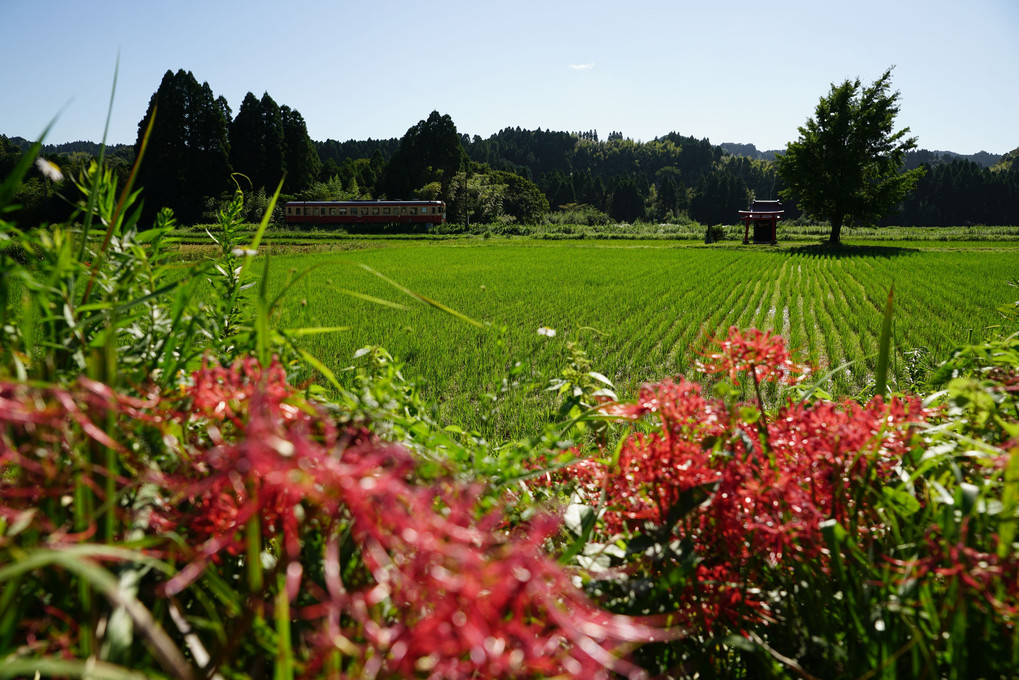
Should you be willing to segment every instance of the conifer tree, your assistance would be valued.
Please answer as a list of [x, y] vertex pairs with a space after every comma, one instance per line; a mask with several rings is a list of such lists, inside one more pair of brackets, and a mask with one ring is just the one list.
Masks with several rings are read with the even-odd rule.
[[279, 106], [266, 91], [260, 101], [263, 125], [264, 161], [261, 174], [257, 179], [257, 186], [273, 191], [283, 177], [285, 170], [286, 150], [285, 146], [282, 114]]
[[156, 210], [163, 206], [171, 207], [182, 222], [189, 223], [199, 219], [205, 197], [218, 195], [230, 186], [229, 142], [223, 101], [216, 99], [208, 83], [199, 84], [192, 73], [182, 69], [174, 73], [168, 70], [150, 101], [145, 115], [139, 124], [135, 153], [139, 150], [150, 120], [155, 116], [145, 158], [140, 168], [138, 180], [146, 200], [147, 218], [151, 218]]
[[256, 187], [256, 178], [261, 176], [263, 159], [265, 155], [264, 142], [262, 131], [262, 119], [260, 102], [253, 93], [247, 92], [236, 115], [230, 124], [229, 133], [231, 144], [230, 160], [235, 172], [245, 175], [252, 182], [252, 190]]
[[235, 171], [244, 174], [251, 182], [251, 187], [254, 191], [260, 188], [273, 192], [283, 175], [285, 167], [285, 146], [282, 114], [280, 108], [266, 91], [260, 99], [250, 92], [244, 98], [236, 116], [230, 125], [231, 161]]
[[300, 112], [285, 106], [280, 107], [284, 139], [286, 176], [284, 190], [289, 193], [295, 193], [308, 187], [318, 178], [322, 165], [317, 152], [308, 134], [306, 124]]

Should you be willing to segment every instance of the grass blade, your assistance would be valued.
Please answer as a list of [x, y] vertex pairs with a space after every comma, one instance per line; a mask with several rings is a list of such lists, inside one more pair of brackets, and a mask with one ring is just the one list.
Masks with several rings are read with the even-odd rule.
[[402, 311], [408, 311], [409, 308], [401, 304], [366, 294], [342, 288], [333, 288], [338, 292], [345, 295], [366, 301]]
[[297, 347], [297, 350], [304, 360], [323, 375], [337, 390], [342, 391], [342, 387], [335, 374], [316, 357], [303, 349]]
[[413, 291], [392, 280], [369, 266], [362, 263], [360, 266], [367, 271], [377, 276], [402, 292], [431, 306], [455, 317], [465, 322], [480, 328], [485, 328], [486, 325], [463, 314], [441, 303]]
[[136, 672], [121, 666], [90, 658], [85, 660], [48, 658], [8, 658], [0, 660], [0, 678], [65, 677], [78, 677], [93, 680], [150, 680], [153, 676], [149, 673]]
[[875, 372], [875, 395], [884, 395], [887, 388], [887, 377], [889, 362], [892, 319], [893, 311], [894, 283], [889, 291], [884, 313], [879, 345], [877, 364]]
[[[136, 598], [123, 590], [118, 579], [108, 570], [89, 558], [89, 551], [69, 549], [54, 550], [44, 549], [31, 552], [19, 561], [0, 569], [0, 582], [12, 576], [39, 568], [58, 567], [74, 574], [108, 599], [113, 606], [123, 608], [148, 641], [150, 649], [166, 671], [179, 680], [195, 680], [195, 675], [191, 666], [169, 636], [159, 625], [148, 609]], [[135, 561], [152, 562], [142, 555], [129, 551], [119, 551], [109, 546], [99, 546], [90, 554], [109, 555]], [[3, 664], [5, 672], [10, 666]]]
[[306, 337], [306, 336], [340, 332], [350, 331], [352, 327], [346, 326], [336, 326], [334, 327], [307, 327], [288, 329], [283, 330], [282, 333], [288, 336], [295, 337]]

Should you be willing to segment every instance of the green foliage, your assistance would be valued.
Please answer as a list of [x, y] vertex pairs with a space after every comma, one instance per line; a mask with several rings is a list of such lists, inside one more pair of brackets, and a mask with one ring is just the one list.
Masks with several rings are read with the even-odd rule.
[[996, 169], [981, 168], [975, 162], [957, 159], [930, 166], [920, 166], [927, 169], [915, 188], [906, 198], [896, 218], [900, 223], [921, 226], [1003, 224], [1015, 222], [1015, 206], [1019, 204], [1019, 165], [1001, 165]]
[[557, 210], [549, 215], [548, 219], [551, 224], [568, 225], [605, 226], [610, 224], [611, 218], [605, 213], [590, 205], [584, 204], [570, 204], [562, 206]]
[[744, 181], [730, 170], [722, 170], [704, 176], [699, 182], [690, 205], [690, 216], [701, 223], [710, 224], [735, 224], [739, 219], [739, 210], [745, 210], [750, 202], [750, 193]]
[[[448, 182], [446, 193], [447, 219], [451, 222], [468, 224], [472, 222], [492, 223], [503, 213], [503, 201], [506, 189], [506, 184], [498, 184], [496, 178], [488, 174], [459, 172]], [[439, 188], [439, 182], [434, 182], [427, 186]]]
[[901, 173], [905, 152], [916, 147], [916, 138], [906, 137], [909, 127], [895, 131], [895, 118], [899, 111], [899, 92], [890, 93], [891, 73], [890, 69], [869, 87], [863, 87], [859, 79], [832, 86], [829, 94], [821, 99], [812, 118], [799, 128], [799, 139], [789, 144], [785, 153], [776, 159], [778, 171], [787, 186], [781, 193], [782, 198], [795, 199], [804, 211], [827, 220], [831, 223], [830, 243], [840, 243], [842, 225], [876, 220], [905, 197], [924, 172], [919, 169]]
[[357, 181], [353, 177], [346, 182], [338, 175], [334, 175], [326, 180], [315, 182], [299, 194], [299, 199], [312, 201], [321, 200], [355, 200], [364, 198], [360, 192]]
[[634, 179], [628, 177], [619, 181], [611, 191], [611, 203], [610, 214], [613, 219], [621, 222], [634, 223], [644, 218], [644, 199]]
[[537, 224], [549, 213], [549, 202], [534, 183], [524, 177], [510, 172], [497, 171], [493, 173], [498, 183], [505, 186], [503, 198], [503, 214], [516, 222], [526, 224]]
[[720, 225], [710, 225], [706, 227], [704, 237], [704, 243], [712, 243], [726, 239], [726, 230], [724, 226], [719, 224]]
[[[265, 214], [269, 214], [271, 223], [277, 224], [282, 222], [282, 206], [274, 204], [270, 210], [271, 197], [263, 187], [243, 194], [243, 208], [237, 218], [241, 224], [257, 224]], [[236, 198], [236, 194], [217, 198], [212, 197], [206, 198], [205, 209], [202, 216], [203, 223], [212, 223], [219, 222], [219, 216], [224, 211], [228, 211], [230, 206]], [[238, 183], [246, 184], [245, 178], [235, 175], [235, 179]]]
[[6, 178], [14, 169], [17, 165], [22, 155], [21, 149], [12, 143], [6, 135], [0, 134], [0, 177]]

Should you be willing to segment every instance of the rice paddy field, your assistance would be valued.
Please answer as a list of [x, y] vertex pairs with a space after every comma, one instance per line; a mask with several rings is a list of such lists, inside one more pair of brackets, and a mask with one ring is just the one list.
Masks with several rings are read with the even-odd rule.
[[[954, 345], [998, 332], [998, 307], [1019, 299], [1019, 289], [1007, 285], [1019, 278], [1019, 244], [1012, 242], [857, 242], [835, 250], [803, 243], [763, 247], [660, 241], [550, 241], [515, 239], [347, 242], [340, 251], [296, 253], [284, 248], [270, 259], [269, 295], [281, 291], [292, 278], [306, 271], [287, 291], [277, 323], [281, 328], [345, 326], [347, 331], [302, 337], [301, 345], [344, 379], [359, 347], [381, 345], [404, 364], [403, 374], [439, 403], [439, 420], [490, 436], [518, 436], [552, 417], [554, 398], [526, 390], [504, 389], [504, 381], [510, 374], [540, 380], [558, 375], [567, 364], [572, 341], [586, 352], [594, 369], [611, 379], [621, 397], [632, 396], [641, 383], [694, 372], [699, 350], [731, 325], [771, 330], [784, 336], [799, 358], [814, 365], [825, 392], [846, 397], [867, 388], [876, 362], [876, 345], [889, 289], [894, 286], [893, 387], [915, 389], [930, 361], [944, 359]], [[483, 324], [480, 328], [407, 294], [373, 272]], [[555, 329], [555, 336], [538, 333], [539, 328]]]

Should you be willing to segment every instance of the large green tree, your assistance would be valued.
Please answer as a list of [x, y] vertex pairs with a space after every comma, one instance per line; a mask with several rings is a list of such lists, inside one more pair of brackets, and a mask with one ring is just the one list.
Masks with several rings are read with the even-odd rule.
[[894, 125], [899, 109], [900, 92], [891, 92], [891, 68], [869, 87], [863, 87], [859, 79], [832, 85], [829, 94], [821, 99], [812, 117], [799, 130], [799, 139], [788, 144], [785, 153], [776, 159], [778, 171], [787, 186], [780, 194], [783, 198], [796, 200], [802, 210], [816, 217], [827, 219], [831, 226], [829, 242], [838, 245], [844, 224], [874, 221], [903, 199], [915, 185], [923, 170], [902, 172], [905, 152], [916, 147], [916, 137], [908, 137], [909, 127], [895, 131]]
[[503, 205], [504, 214], [511, 216], [521, 224], [535, 224], [549, 212], [549, 203], [546, 197], [535, 184], [528, 179], [513, 173], [502, 171], [495, 171], [491, 173], [497, 182], [505, 186]]

